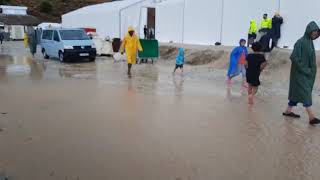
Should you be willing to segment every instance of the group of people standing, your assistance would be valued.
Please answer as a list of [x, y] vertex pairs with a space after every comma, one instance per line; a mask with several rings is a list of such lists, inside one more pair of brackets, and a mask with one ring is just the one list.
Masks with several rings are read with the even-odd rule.
[[[290, 57], [291, 61], [290, 83], [288, 100], [289, 100], [288, 106], [283, 115], [284, 116], [294, 118], [300, 118], [300, 115], [294, 113], [292, 109], [300, 103], [302, 103], [305, 108], [309, 118], [310, 125], [320, 124], [320, 119], [316, 118], [311, 108], [312, 104], [312, 93], [316, 77], [317, 70], [316, 55], [313, 41], [317, 39], [320, 35], [320, 30], [317, 24], [312, 20], [307, 26], [304, 36], [295, 43], [294, 49]], [[248, 88], [248, 100], [249, 104], [253, 104], [254, 97], [258, 90], [260, 83], [260, 74], [267, 65], [267, 63], [263, 47], [262, 41], [251, 42], [253, 53], [248, 53], [247, 47], [245, 45], [247, 40], [241, 39], [240, 41], [240, 45], [231, 52], [229, 69], [227, 74], [228, 78], [227, 82], [230, 86], [232, 78], [242, 74], [243, 87]], [[278, 29], [274, 29], [270, 28], [270, 22], [265, 14], [264, 20], [261, 24], [264, 26], [260, 30], [261, 34], [265, 36], [266, 34], [276, 32], [277, 36], [272, 36], [275, 45], [280, 36]], [[280, 17], [274, 18], [273, 22], [276, 21], [281, 25], [283, 21]], [[253, 34], [249, 35], [249, 39]]]
[[[275, 13], [274, 17], [272, 19], [268, 17], [268, 14], [264, 14], [262, 19], [260, 23], [260, 27], [258, 30], [257, 24], [255, 20], [251, 20], [250, 23], [249, 31], [248, 36], [248, 47], [251, 45], [255, 42], [260, 42], [262, 49], [263, 52], [269, 52], [273, 50], [273, 48], [278, 47], [278, 42], [281, 37], [281, 26], [283, 23], [283, 19], [280, 15], [279, 13]], [[270, 41], [272, 41], [271, 46], [270, 45]]]
[[144, 27], [144, 38], [147, 39], [155, 39], [155, 29], [153, 27], [149, 28], [146, 24]]

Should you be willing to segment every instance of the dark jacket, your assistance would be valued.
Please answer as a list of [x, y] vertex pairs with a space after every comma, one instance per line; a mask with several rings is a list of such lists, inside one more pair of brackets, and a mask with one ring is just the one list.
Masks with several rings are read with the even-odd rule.
[[312, 92], [316, 76], [317, 70], [316, 58], [314, 45], [313, 41], [310, 37], [310, 33], [313, 31], [319, 31], [319, 26], [314, 22], [310, 22], [307, 27], [304, 36], [297, 41], [295, 45], [292, 53], [290, 58], [292, 62], [291, 69], [290, 77], [289, 100], [300, 103], [312, 104]]
[[272, 34], [272, 38], [280, 39], [281, 37], [281, 26], [283, 23], [283, 19], [282, 17], [274, 16], [272, 20], [272, 30], [271, 28], [272, 33], [270, 34]]
[[262, 47], [261, 51], [264, 52], [270, 52], [271, 50], [270, 43], [271, 39], [271, 35], [272, 35], [270, 31], [268, 33], [261, 37], [260, 41], [259, 41]]
[[0, 32], [0, 39], [3, 40], [4, 38], [4, 32]]

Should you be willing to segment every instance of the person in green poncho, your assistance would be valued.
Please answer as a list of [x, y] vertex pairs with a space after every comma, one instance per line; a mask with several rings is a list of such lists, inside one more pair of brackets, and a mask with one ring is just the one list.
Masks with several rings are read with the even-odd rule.
[[35, 30], [31, 27], [32, 28], [28, 28], [28, 43], [30, 51], [30, 52], [34, 58], [35, 53], [36, 55], [37, 49], [37, 35], [36, 30]]
[[309, 121], [310, 125], [320, 124], [320, 119], [316, 118], [311, 108], [312, 104], [312, 93], [317, 71], [316, 56], [313, 41], [317, 39], [320, 35], [320, 30], [317, 24], [314, 21], [309, 23], [306, 29], [304, 36], [297, 41], [295, 45], [292, 53], [290, 58], [292, 62], [291, 69], [290, 77], [289, 98], [288, 96], [289, 101], [287, 110], [282, 115], [294, 118], [300, 118], [300, 115], [296, 114], [292, 111], [293, 107], [297, 106], [298, 103], [302, 103], [304, 107], [305, 107], [309, 117]]

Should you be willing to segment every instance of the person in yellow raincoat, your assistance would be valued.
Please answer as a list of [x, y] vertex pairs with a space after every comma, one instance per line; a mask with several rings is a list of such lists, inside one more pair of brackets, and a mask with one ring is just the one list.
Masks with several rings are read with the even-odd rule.
[[24, 33], [24, 47], [27, 48], [28, 48], [29, 44], [28, 35], [27, 33]]
[[249, 31], [248, 36], [248, 47], [254, 43], [254, 42], [257, 37], [257, 25], [255, 20], [251, 20], [250, 23]]
[[123, 54], [125, 52], [126, 52], [128, 67], [128, 74], [130, 77], [131, 73], [132, 64], [136, 64], [137, 52], [138, 51], [143, 51], [140, 41], [138, 37], [135, 33], [135, 31], [133, 27], [130, 27], [129, 26], [127, 35], [124, 38], [121, 47], [121, 51], [119, 51]]

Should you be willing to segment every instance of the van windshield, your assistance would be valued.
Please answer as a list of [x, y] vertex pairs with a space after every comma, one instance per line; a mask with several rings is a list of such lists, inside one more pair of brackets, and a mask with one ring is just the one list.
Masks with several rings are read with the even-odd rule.
[[83, 30], [60, 30], [61, 39], [64, 40], [88, 40], [90, 39], [87, 35]]

